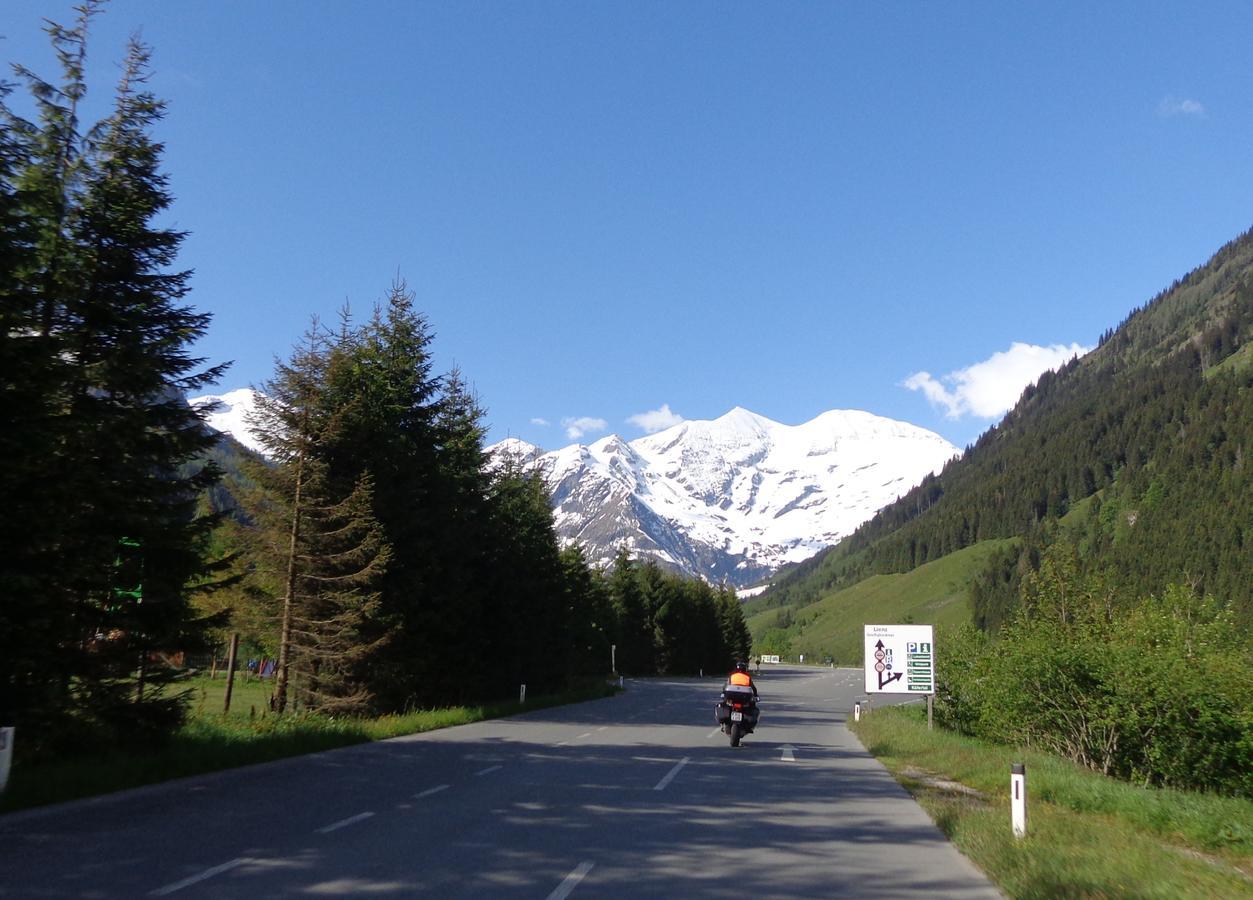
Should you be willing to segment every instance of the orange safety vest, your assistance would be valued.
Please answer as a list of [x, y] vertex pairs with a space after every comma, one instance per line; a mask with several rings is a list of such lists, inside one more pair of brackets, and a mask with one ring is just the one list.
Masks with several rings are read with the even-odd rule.
[[752, 682], [751, 678], [747, 673], [736, 671], [730, 675], [729, 681], [731, 685], [747, 686], [751, 686]]

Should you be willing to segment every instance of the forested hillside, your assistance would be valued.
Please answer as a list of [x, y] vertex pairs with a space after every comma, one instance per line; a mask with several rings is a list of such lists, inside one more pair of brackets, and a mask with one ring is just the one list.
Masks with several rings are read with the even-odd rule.
[[1023, 575], [1038, 568], [1041, 551], [1061, 533], [1077, 544], [1084, 571], [1101, 573], [1114, 592], [1128, 598], [1160, 592], [1177, 583], [1229, 605], [1246, 625], [1253, 621], [1250, 587], [1253, 582], [1253, 489], [1246, 457], [1253, 447], [1253, 367], [1247, 348], [1253, 335], [1253, 233], [1246, 233], [1103, 336], [1097, 350], [1041, 377], [997, 426], [988, 430], [964, 456], [884, 510], [839, 546], [797, 567], [749, 607], [754, 611], [775, 606], [804, 607], [830, 591], [873, 574], [901, 572], [991, 538], [1024, 538], [1018, 549], [999, 554], [979, 579], [972, 596], [977, 623], [994, 628], [1013, 614]]
[[[887, 609], [919, 609], [937, 593], [891, 598], [870, 611], [857, 605], [870, 576], [913, 571], [937, 560], [954, 563], [944, 591], [965, 585], [959, 602], [973, 624], [954, 629], [952, 609], [926, 610], [918, 621], [937, 624], [937, 721], [964, 733], [1059, 754], [1103, 773], [1149, 784], [1253, 795], [1253, 551], [1253, 486], [1246, 457], [1253, 447], [1253, 234], [1249, 232], [1106, 334], [1095, 351], [1039, 378], [1004, 419], [942, 472], [884, 510], [846, 541], [784, 576], [775, 587], [749, 605], [753, 623], [793, 623], [758, 635], [798, 647], [850, 644], [865, 621]], [[807, 624], [838, 623], [830, 634], [810, 634]]]

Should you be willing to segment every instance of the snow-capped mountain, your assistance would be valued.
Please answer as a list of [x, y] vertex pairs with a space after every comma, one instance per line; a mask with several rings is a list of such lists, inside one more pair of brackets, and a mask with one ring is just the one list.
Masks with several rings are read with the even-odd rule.
[[800, 561], [836, 542], [960, 452], [935, 432], [852, 409], [829, 411], [802, 425], [787, 426], [738, 407], [714, 421], [686, 421], [660, 432], [628, 442], [615, 435], [547, 453], [516, 438], [488, 448], [496, 459], [506, 456], [539, 467], [551, 491], [557, 529], [563, 541], [581, 543], [594, 563], [610, 561], [620, 547], [688, 573], [741, 586], [754, 584], [785, 563]]
[[[830, 411], [802, 425], [788, 426], [737, 407], [715, 421], [692, 420], [629, 442], [616, 435], [550, 452], [513, 438], [487, 448], [495, 466], [507, 458], [540, 469], [550, 489], [558, 534], [565, 543], [581, 543], [594, 563], [610, 562], [623, 545], [633, 554], [653, 558], [669, 568], [742, 587], [755, 584], [784, 564], [800, 561], [836, 542], [960, 452], [935, 432], [856, 410]], [[218, 409], [207, 417], [208, 424], [260, 453], [262, 447], [246, 426], [246, 416], [255, 406], [256, 392], [247, 388], [189, 399], [192, 406], [218, 402]]]
[[229, 434], [245, 446], [259, 453], [264, 452], [260, 443], [250, 431], [246, 422], [246, 417], [255, 407], [256, 392], [250, 388], [241, 388], [219, 395], [204, 395], [188, 399], [189, 404], [195, 407], [216, 403], [218, 407], [206, 417], [206, 423], [215, 430]]

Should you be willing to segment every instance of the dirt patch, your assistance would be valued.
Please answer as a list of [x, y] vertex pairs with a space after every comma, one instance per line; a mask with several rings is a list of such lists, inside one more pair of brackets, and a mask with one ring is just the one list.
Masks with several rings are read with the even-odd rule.
[[901, 777], [920, 783], [931, 789], [942, 793], [961, 797], [980, 802], [986, 802], [987, 798], [984, 793], [964, 784], [946, 779], [913, 767], [906, 767], [900, 771]]
[[1176, 845], [1166, 844], [1167, 849], [1182, 856], [1201, 861], [1228, 873], [1237, 875], [1249, 882], [1253, 882], [1253, 873], [1247, 868], [1245, 864], [1229, 862], [1219, 858], [1191, 848], [1180, 847]]

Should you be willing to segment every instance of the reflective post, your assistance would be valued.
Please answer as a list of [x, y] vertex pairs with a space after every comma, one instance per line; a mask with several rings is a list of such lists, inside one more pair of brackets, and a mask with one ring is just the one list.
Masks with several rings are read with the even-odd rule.
[[11, 767], [12, 752], [15, 732], [15, 726], [2, 726], [0, 730], [0, 795], [5, 791]]
[[1011, 822], [1014, 836], [1021, 839], [1027, 835], [1027, 793], [1025, 769], [1025, 763], [1014, 763], [1011, 767]]

